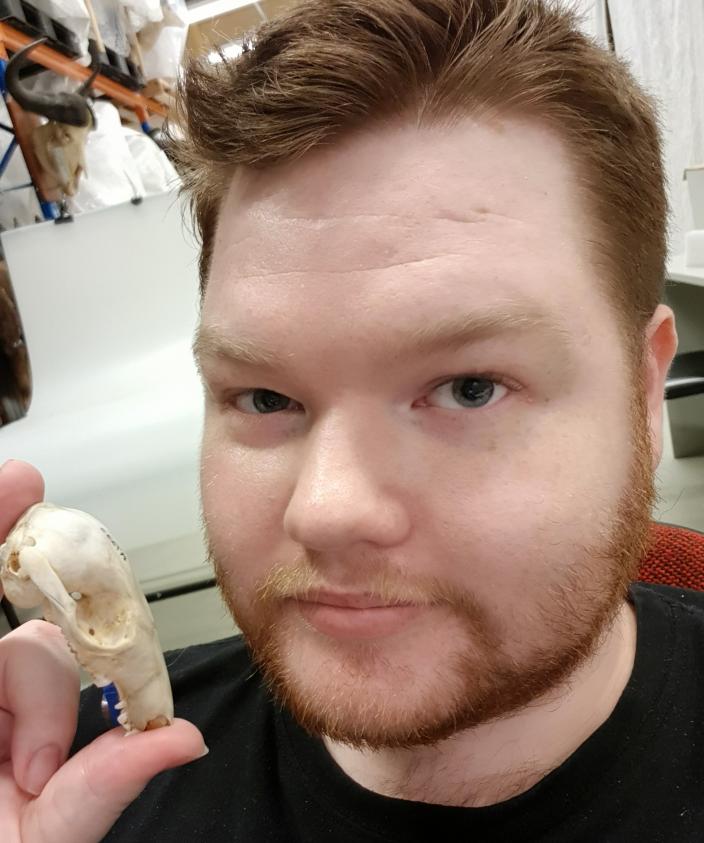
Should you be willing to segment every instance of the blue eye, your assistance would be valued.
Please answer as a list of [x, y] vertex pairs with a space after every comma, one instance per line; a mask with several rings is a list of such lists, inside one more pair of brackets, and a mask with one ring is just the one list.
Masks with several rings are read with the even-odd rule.
[[269, 414], [279, 412], [286, 407], [281, 406], [293, 400], [276, 392], [264, 389], [253, 389], [240, 393], [234, 397], [239, 397], [250, 394], [253, 400], [253, 405], [258, 414]]
[[[457, 402], [462, 408], [471, 409], [480, 409], [498, 401], [509, 388], [503, 383], [490, 377], [472, 375], [455, 378], [435, 388], [432, 392], [437, 392], [446, 387], [451, 387], [450, 394], [451, 400]], [[447, 409], [456, 409], [456, 405], [447, 407]]]
[[[433, 388], [429, 394], [441, 393], [443, 389], [451, 402], [456, 402], [443, 408], [452, 410], [465, 409], [481, 409], [495, 403], [509, 391], [517, 391], [517, 387], [512, 387], [503, 377], [492, 375], [463, 375], [451, 379]], [[294, 400], [274, 391], [261, 388], [254, 388], [227, 395], [226, 404], [244, 415], [271, 415], [290, 409], [290, 405], [298, 405]], [[250, 399], [252, 409], [243, 409], [239, 399]]]

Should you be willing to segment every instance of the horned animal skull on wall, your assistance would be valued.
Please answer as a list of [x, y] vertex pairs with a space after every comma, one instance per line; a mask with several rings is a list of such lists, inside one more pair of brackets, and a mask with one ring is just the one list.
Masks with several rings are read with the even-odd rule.
[[92, 84], [99, 71], [97, 66], [91, 75], [75, 93], [48, 94], [31, 91], [24, 86], [20, 79], [20, 71], [28, 62], [31, 51], [47, 39], [43, 38], [31, 43], [13, 55], [6, 67], [5, 78], [7, 89], [17, 103], [26, 111], [46, 117], [49, 122], [35, 128], [32, 137], [34, 151], [42, 168], [56, 180], [64, 193], [69, 196], [75, 195], [81, 175], [85, 170], [85, 144], [87, 135], [95, 126], [95, 119], [87, 99]]

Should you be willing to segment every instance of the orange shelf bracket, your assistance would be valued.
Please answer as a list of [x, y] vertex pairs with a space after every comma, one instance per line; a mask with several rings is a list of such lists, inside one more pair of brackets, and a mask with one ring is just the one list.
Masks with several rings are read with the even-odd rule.
[[[166, 117], [168, 109], [164, 104], [134, 92], [99, 73], [92, 85], [93, 89], [105, 94], [116, 102], [134, 110], [138, 116], [150, 113]], [[85, 81], [91, 74], [91, 69], [80, 64], [42, 43], [32, 51], [31, 60], [57, 73], [79, 81]], [[6, 48], [16, 51], [36, 39], [0, 21], [0, 57], [7, 58]]]

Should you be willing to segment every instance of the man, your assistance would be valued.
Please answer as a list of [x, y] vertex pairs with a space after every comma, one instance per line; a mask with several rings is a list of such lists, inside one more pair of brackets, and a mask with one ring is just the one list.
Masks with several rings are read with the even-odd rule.
[[[100, 723], [97, 692], [84, 695], [72, 757], [50, 778], [69, 750], [76, 678], [58, 662], [56, 637], [39, 625], [2, 648], [2, 659], [16, 682], [29, 684], [28, 638], [42, 639], [43, 673], [64, 684], [61, 711], [23, 712], [47, 680], [14, 693], [16, 749], [13, 840], [227, 841], [695, 841], [703, 838], [704, 741], [699, 643], [704, 635], [704, 596], [634, 583], [646, 548], [661, 454], [664, 381], [677, 346], [673, 314], [662, 300], [666, 209], [656, 121], [650, 104], [618, 61], [579, 34], [571, 16], [537, 0], [314, 0], [265, 28], [237, 62], [192, 68], [183, 83], [185, 135], [175, 148], [202, 234], [202, 317], [194, 346], [206, 392], [201, 491], [207, 540], [222, 591], [243, 636], [169, 655], [177, 714], [198, 727], [211, 751], [206, 757], [156, 777], [130, 805], [151, 775], [203, 755], [202, 739], [187, 722], [124, 740]], [[19, 462], [1, 472], [4, 489], [25, 489], [21, 507], [41, 496], [40, 480]], [[50, 744], [57, 755], [35, 779], [30, 754]]]

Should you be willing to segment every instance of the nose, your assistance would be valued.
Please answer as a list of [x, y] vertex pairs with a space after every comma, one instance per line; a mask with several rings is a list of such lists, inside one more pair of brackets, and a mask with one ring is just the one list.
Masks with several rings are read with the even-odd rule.
[[345, 548], [358, 543], [369, 543], [384, 546], [400, 544], [408, 533], [410, 521], [399, 483], [403, 473], [395, 463], [394, 449], [382, 434], [375, 435], [368, 426], [360, 425], [358, 418], [354, 430], [349, 429], [352, 425], [329, 424], [307, 442], [293, 492], [284, 516], [284, 529], [293, 540], [309, 549], [322, 551]]

